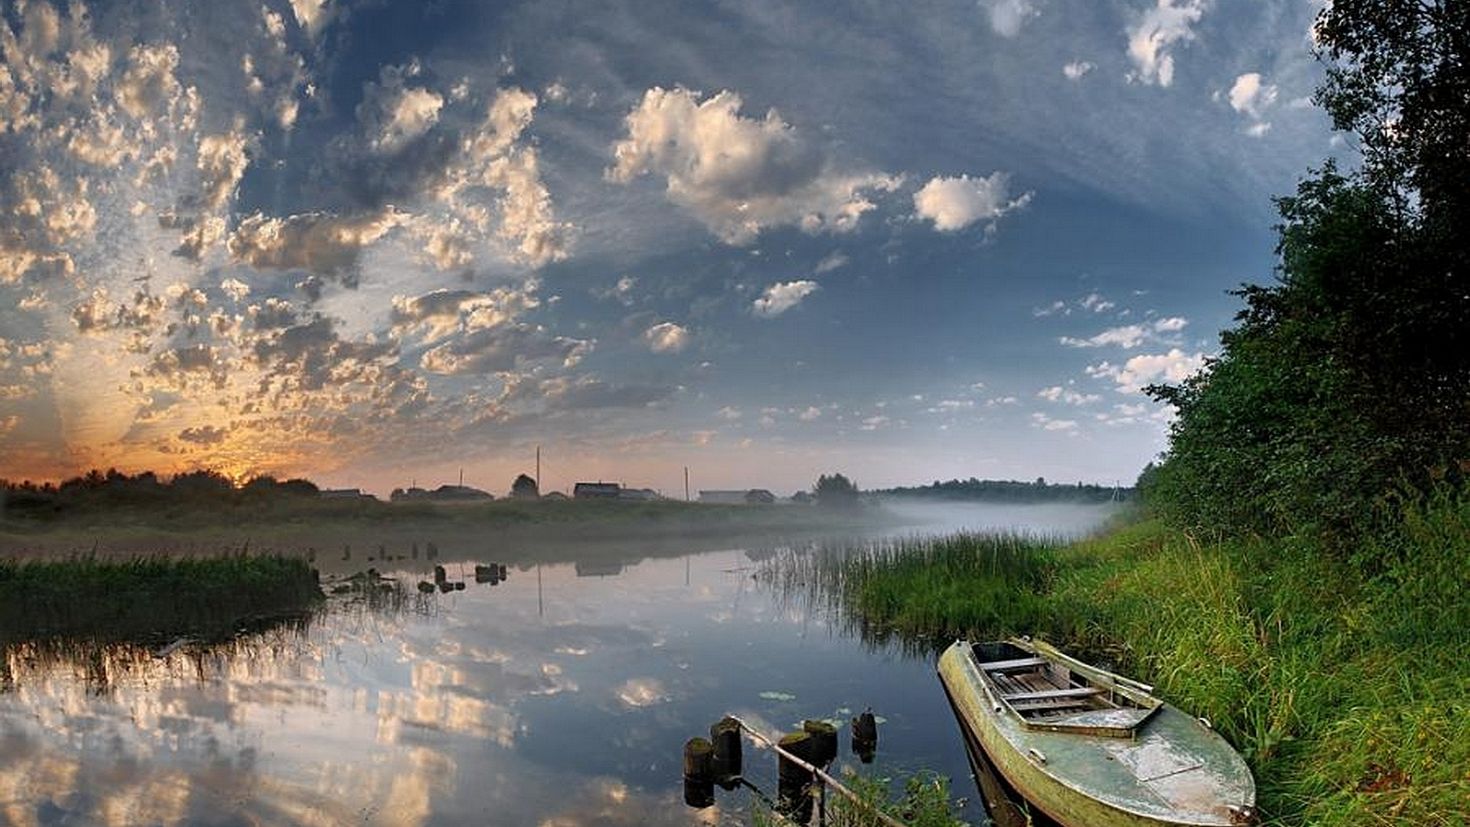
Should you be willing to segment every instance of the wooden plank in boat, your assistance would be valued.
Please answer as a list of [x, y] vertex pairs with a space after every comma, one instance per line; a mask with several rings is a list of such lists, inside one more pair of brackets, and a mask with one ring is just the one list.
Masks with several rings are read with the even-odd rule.
[[1059, 689], [1044, 691], [1017, 693], [1007, 693], [1002, 696], [1010, 702], [1083, 697], [1100, 694], [1104, 691], [1095, 687], [1086, 687], [1071, 689]]
[[1049, 661], [1039, 657], [1023, 658], [980, 663], [980, 667], [987, 672], [999, 672], [1045, 665]]

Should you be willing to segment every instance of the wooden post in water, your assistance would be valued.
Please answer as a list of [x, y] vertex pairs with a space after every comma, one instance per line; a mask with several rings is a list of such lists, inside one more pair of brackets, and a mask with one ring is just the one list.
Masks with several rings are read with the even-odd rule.
[[870, 708], [852, 720], [852, 747], [853, 751], [863, 763], [871, 763], [875, 755], [878, 736], [876, 717]]
[[701, 809], [711, 806], [714, 802], [713, 745], [705, 738], [695, 737], [686, 742], [683, 755], [683, 774], [685, 801], [688, 806]]
[[713, 771], [717, 782], [726, 789], [733, 789], [737, 784], [743, 770], [743, 762], [739, 721], [728, 715], [710, 727], [711, 739], [713, 747]]
[[812, 813], [812, 800], [810, 789], [815, 779], [813, 773], [806, 767], [788, 757], [787, 752], [809, 765], [812, 761], [813, 738], [809, 732], [797, 731], [786, 734], [779, 739], [778, 745], [784, 752], [779, 754], [778, 769], [778, 812], [801, 824], [809, 823]]
[[803, 730], [812, 736], [813, 745], [811, 763], [820, 767], [827, 767], [838, 755], [838, 732], [836, 726], [826, 721], [820, 720], [805, 720], [803, 724]]

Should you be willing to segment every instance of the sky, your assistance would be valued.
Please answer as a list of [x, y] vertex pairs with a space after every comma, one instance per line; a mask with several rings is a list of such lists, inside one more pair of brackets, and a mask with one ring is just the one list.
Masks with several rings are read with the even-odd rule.
[[239, 480], [266, 473], [376, 491], [458, 481], [502, 493], [541, 448], [543, 491], [598, 478], [681, 496], [686, 465], [693, 489], [763, 487], [790, 493], [835, 470], [870, 488], [972, 477], [1128, 483], [1166, 446], [1168, 412], [1140, 392], [1150, 382], [1177, 382], [1204, 363], [1239, 305], [1229, 289], [1274, 278], [1273, 196], [1288, 193], [1313, 166], [1353, 150], [1309, 99], [1323, 71], [1310, 52], [1318, 0], [1014, 0], [832, 2], [601, 0], [597, 2], [343, 2], [339, 0], [71, 3], [0, 0], [0, 477], [56, 480], [92, 467], [171, 472], [210, 467]]

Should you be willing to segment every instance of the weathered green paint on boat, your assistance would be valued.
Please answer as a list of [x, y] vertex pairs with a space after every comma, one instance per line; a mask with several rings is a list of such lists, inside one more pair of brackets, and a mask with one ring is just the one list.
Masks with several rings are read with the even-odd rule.
[[1067, 658], [1044, 644], [1012, 639], [1008, 645], [1073, 671], [1092, 685], [1126, 690], [1132, 702], [1144, 705], [1129, 738], [1056, 727], [1066, 716], [1060, 715], [1040, 727], [1025, 719], [983, 673], [974, 643], [959, 640], [941, 655], [938, 671], [961, 722], [1014, 789], [1049, 817], [1069, 827], [1152, 827], [1182, 825], [1226, 827], [1254, 823], [1255, 788], [1249, 769], [1227, 742], [1205, 724], [1154, 698], [1143, 685]]

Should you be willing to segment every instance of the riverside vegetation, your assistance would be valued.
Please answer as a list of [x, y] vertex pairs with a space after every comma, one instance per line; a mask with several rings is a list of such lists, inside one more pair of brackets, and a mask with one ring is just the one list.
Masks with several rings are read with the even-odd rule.
[[1356, 133], [1363, 163], [1348, 175], [1329, 162], [1279, 202], [1278, 279], [1236, 291], [1245, 305], [1202, 370], [1180, 383], [1146, 389], [1176, 410], [1167, 453], [1139, 478], [1142, 507], [1131, 522], [1077, 544], [963, 536], [812, 558], [806, 571], [772, 577], [823, 587], [851, 620], [878, 638], [895, 633], [920, 642], [961, 635], [1041, 634], [1113, 661], [1120, 670], [1155, 684], [1163, 698], [1208, 719], [1245, 755], [1257, 776], [1261, 808], [1271, 823], [1295, 825], [1462, 825], [1470, 823], [1470, 453], [1470, 252], [1463, 235], [1470, 222], [1470, 4], [1440, 0], [1339, 0], [1322, 8], [1312, 35], [1327, 74], [1314, 99], [1340, 128]]

